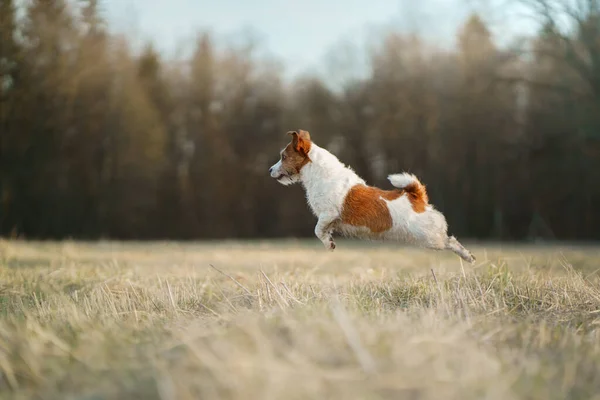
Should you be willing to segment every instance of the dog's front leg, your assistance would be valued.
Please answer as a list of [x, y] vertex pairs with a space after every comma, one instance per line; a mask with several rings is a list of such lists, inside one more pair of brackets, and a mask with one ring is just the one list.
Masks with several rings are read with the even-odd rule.
[[333, 251], [336, 246], [332, 236], [333, 232], [333, 224], [337, 218], [337, 216], [325, 214], [320, 215], [317, 223], [315, 227], [315, 235], [320, 239], [327, 249]]

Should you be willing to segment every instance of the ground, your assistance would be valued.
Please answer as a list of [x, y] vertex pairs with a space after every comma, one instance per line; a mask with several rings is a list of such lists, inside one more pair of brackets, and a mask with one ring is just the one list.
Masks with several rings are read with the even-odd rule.
[[306, 241], [189, 243], [64, 243], [0, 242], [0, 398], [79, 399], [466, 399], [600, 399], [600, 277], [600, 246], [569, 246], [467, 245], [479, 259], [474, 266], [463, 264], [453, 253], [418, 250], [389, 244], [339, 241], [337, 251], [328, 253], [316, 239]]

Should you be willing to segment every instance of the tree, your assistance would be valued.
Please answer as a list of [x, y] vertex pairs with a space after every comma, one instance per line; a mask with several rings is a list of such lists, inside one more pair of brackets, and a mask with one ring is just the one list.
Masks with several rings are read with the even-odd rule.
[[[537, 183], [535, 207], [540, 219], [556, 231], [569, 231], [570, 236], [592, 231], [598, 220], [591, 208], [600, 198], [600, 193], [594, 183], [600, 178], [598, 174], [600, 153], [600, 64], [600, 4], [598, 0], [580, 1], [518, 0], [540, 24], [540, 33], [531, 47], [534, 56], [525, 81], [528, 85], [530, 96], [527, 125], [531, 143], [530, 156], [536, 172], [532, 179]], [[564, 176], [566, 184], [557, 192], [542, 176], [550, 171], [556, 176]], [[550, 197], [538, 197], [544, 192]]]
[[140, 77], [139, 61], [132, 57], [126, 44], [122, 43], [115, 53], [117, 66], [118, 85], [112, 93], [111, 103], [113, 107], [111, 116], [113, 127], [118, 133], [114, 138], [114, 143], [111, 150], [113, 185], [114, 189], [111, 208], [113, 212], [113, 234], [119, 237], [132, 238], [146, 235], [151, 236], [153, 231], [153, 216], [157, 209], [158, 199], [159, 178], [166, 165], [166, 152], [167, 134], [162, 117], [149, 97]]
[[23, 83], [20, 79], [20, 70], [22, 66], [22, 55], [20, 45], [16, 40], [17, 26], [15, 5], [13, 0], [0, 0], [0, 234], [8, 234], [18, 225], [18, 221], [14, 219], [14, 210], [16, 198], [14, 169], [19, 161], [15, 159], [19, 139], [15, 116], [19, 99], [19, 91]]
[[65, 122], [65, 109], [69, 103], [71, 87], [68, 83], [73, 74], [71, 53], [76, 46], [78, 36], [73, 25], [73, 19], [65, 3], [59, 0], [51, 1], [35, 0], [29, 3], [20, 31], [23, 45], [20, 79], [28, 84], [19, 88], [19, 110], [14, 118], [19, 121], [18, 132], [18, 144], [14, 148], [12, 169], [14, 173], [13, 190], [16, 207], [13, 215], [16, 223], [22, 231], [38, 236], [61, 236], [61, 226], [66, 224], [69, 205], [62, 199], [68, 191], [69, 183], [66, 158], [63, 151], [70, 135], [73, 131]]
[[[508, 149], [504, 143], [511, 128], [515, 127], [511, 123], [513, 118], [511, 105], [515, 101], [503, 87], [493, 85], [494, 77], [501, 64], [500, 52], [496, 49], [489, 31], [481, 18], [477, 15], [472, 15], [460, 30], [458, 40], [459, 44], [458, 63], [460, 74], [459, 86], [456, 99], [455, 119], [456, 126], [452, 136], [445, 138], [449, 147], [453, 145], [453, 156], [464, 163], [455, 170], [448, 183], [456, 188], [454, 192], [448, 189], [447, 193], [456, 196], [452, 201], [457, 207], [456, 227], [479, 236], [490, 236], [493, 232], [502, 230], [495, 226], [494, 213], [502, 213], [502, 204], [503, 192], [499, 174], [502, 166], [504, 154]], [[459, 225], [463, 220], [466, 226]]]

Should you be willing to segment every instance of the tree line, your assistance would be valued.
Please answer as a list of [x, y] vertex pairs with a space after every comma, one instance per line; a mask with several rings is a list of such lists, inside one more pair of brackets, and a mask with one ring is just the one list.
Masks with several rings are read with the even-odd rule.
[[[268, 167], [278, 160], [278, 151], [288, 142], [284, 132], [298, 128], [310, 131], [316, 142], [332, 151], [372, 184], [387, 188], [386, 174], [407, 170], [418, 175], [427, 186], [432, 203], [446, 214], [453, 234], [463, 237], [506, 240], [549, 239], [600, 239], [600, 0], [582, 1], [578, 9], [538, 9], [543, 0], [521, 0], [541, 19], [539, 34], [509, 48], [499, 48], [482, 18], [473, 14], [458, 31], [456, 49], [441, 49], [415, 35], [389, 32], [369, 52], [369, 73], [335, 88], [318, 76], [303, 76], [288, 84], [279, 65], [258, 56], [253, 46], [222, 47], [208, 34], [198, 34], [192, 55], [183, 61], [166, 59], [151, 44], [135, 52], [126, 37], [109, 33], [97, 0], [86, 0], [74, 5], [63, 0], [32, 0], [18, 9], [15, 0], [0, 0], [0, 236], [38, 238], [188, 239], [311, 236], [314, 225], [300, 187], [284, 188], [269, 178]], [[568, 28], [557, 22], [567, 16]]]

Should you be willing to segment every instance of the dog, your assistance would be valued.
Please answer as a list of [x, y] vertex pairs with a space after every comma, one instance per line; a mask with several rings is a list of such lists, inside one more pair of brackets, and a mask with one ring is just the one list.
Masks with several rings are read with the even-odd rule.
[[430, 204], [425, 187], [414, 175], [407, 173], [389, 175], [388, 180], [397, 189], [385, 190], [370, 186], [349, 167], [340, 162], [336, 156], [312, 142], [309, 132], [302, 130], [286, 132], [292, 136], [290, 143], [280, 152], [280, 160], [269, 169], [270, 176], [283, 185], [301, 183], [305, 190], [308, 203], [311, 210], [318, 219], [314, 232], [328, 250], [333, 250], [337, 247], [332, 236], [334, 232], [346, 237], [379, 240], [393, 240], [408, 244], [435, 250], [451, 250], [467, 262], [475, 263], [475, 256], [460, 244], [456, 238], [447, 234], [448, 227], [445, 217]]

